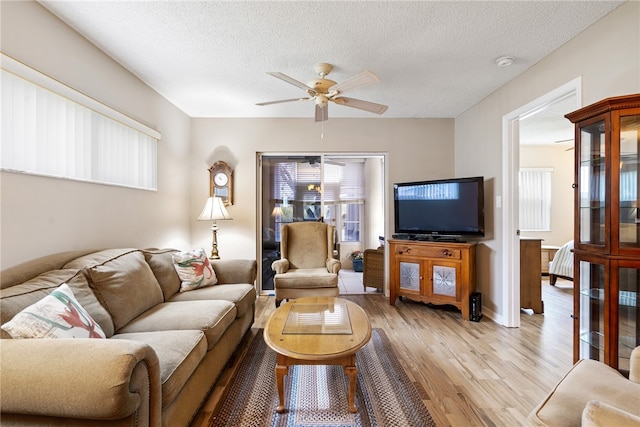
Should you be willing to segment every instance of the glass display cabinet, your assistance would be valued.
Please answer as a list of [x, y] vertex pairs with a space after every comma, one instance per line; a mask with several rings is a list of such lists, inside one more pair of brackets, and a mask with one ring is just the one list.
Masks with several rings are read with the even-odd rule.
[[640, 214], [638, 210], [640, 198], [638, 167], [640, 144], [640, 94], [606, 99], [566, 115], [575, 126], [575, 164], [574, 299], [574, 361], [585, 358], [598, 360], [628, 374], [630, 351], [640, 344], [640, 312], [638, 296], [640, 289]]

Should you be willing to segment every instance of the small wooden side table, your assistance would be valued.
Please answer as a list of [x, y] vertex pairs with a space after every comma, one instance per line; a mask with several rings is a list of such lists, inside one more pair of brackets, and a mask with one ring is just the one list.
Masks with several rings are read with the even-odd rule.
[[264, 339], [267, 345], [277, 353], [277, 359], [275, 371], [279, 402], [276, 410], [279, 414], [284, 412], [284, 376], [288, 374], [289, 367], [295, 365], [339, 365], [344, 367], [345, 373], [349, 379], [348, 402], [350, 412], [355, 413], [357, 409], [354, 403], [357, 377], [357, 368], [355, 362], [355, 353], [371, 339], [371, 323], [362, 308], [353, 302], [335, 297], [307, 297], [289, 301], [274, 311], [268, 320], [264, 332]]

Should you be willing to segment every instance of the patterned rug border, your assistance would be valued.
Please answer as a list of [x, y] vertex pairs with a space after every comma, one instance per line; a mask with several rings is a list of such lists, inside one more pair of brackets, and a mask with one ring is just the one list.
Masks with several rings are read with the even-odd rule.
[[259, 329], [251, 341], [226, 398], [212, 422], [212, 426], [301, 427], [321, 426], [325, 427], [378, 426], [392, 426], [396, 425], [428, 427], [436, 426], [418, 391], [405, 372], [384, 330], [374, 327], [370, 342], [356, 354], [358, 373], [356, 396], [357, 414], [350, 414], [347, 405], [347, 378], [341, 366], [313, 366], [305, 365], [291, 367], [285, 379], [285, 405], [288, 410], [283, 414], [276, 414], [277, 393], [274, 374], [276, 353], [264, 343], [263, 330]]

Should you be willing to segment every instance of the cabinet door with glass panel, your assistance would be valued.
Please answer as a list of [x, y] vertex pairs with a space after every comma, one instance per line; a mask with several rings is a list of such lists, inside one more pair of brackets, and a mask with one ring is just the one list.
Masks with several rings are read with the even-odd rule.
[[612, 201], [616, 201], [618, 214], [611, 219], [617, 226], [617, 237], [612, 235], [612, 239], [616, 244], [613, 248], [615, 253], [625, 254], [640, 257], [640, 213], [639, 209], [640, 191], [640, 177], [638, 170], [640, 143], [640, 107], [621, 111], [614, 111], [612, 119], [612, 147], [616, 147], [615, 140], [618, 140], [618, 150], [612, 150], [612, 162], [615, 162], [612, 168], [612, 192], [614, 196]]
[[606, 172], [610, 154], [606, 141], [606, 136], [610, 127], [609, 117], [597, 117], [581, 123], [576, 143], [576, 152], [577, 162], [576, 175], [577, 189], [576, 212], [578, 219], [575, 223], [577, 237], [574, 242], [574, 246], [582, 250], [600, 252], [609, 250], [607, 237], [609, 220], [606, 215], [611, 212], [604, 208], [610, 204], [611, 193], [606, 191]]
[[629, 370], [629, 356], [632, 349], [640, 344], [640, 314], [638, 297], [640, 286], [640, 180], [638, 173], [638, 161], [640, 149], [640, 94], [609, 98], [566, 115], [576, 126], [575, 214], [574, 271], [575, 300], [574, 309], [574, 359], [587, 358], [599, 360], [624, 372]]

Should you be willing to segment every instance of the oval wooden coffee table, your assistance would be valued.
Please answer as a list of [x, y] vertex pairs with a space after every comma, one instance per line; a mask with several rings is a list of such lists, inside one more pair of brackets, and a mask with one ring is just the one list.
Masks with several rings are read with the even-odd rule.
[[363, 308], [350, 301], [333, 297], [306, 297], [289, 301], [274, 311], [268, 320], [264, 332], [264, 340], [277, 354], [275, 373], [279, 400], [276, 410], [280, 413], [284, 412], [284, 376], [288, 374], [289, 365], [342, 365], [349, 380], [348, 401], [350, 413], [357, 412], [354, 400], [357, 378], [357, 369], [355, 361], [355, 353], [368, 342], [371, 336], [371, 324]]

